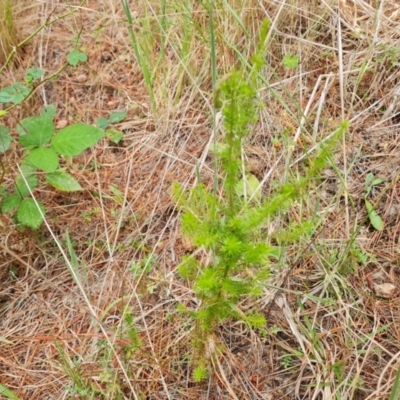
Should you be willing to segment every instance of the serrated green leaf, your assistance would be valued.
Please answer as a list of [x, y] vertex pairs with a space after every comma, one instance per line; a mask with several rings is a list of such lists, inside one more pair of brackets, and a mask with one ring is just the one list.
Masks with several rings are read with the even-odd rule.
[[96, 125], [101, 129], [105, 129], [109, 126], [109, 122], [110, 123], [108, 119], [101, 117], [96, 119]]
[[87, 60], [87, 55], [75, 49], [68, 54], [67, 59], [69, 64], [73, 66], [75, 66], [80, 62], [86, 62]]
[[30, 90], [19, 82], [16, 83], [3, 89], [2, 89], [0, 93], [0, 103], [14, 102], [12, 103], [17, 104], [18, 104], [22, 102], [29, 94]]
[[[29, 227], [33, 229], [37, 229], [41, 224], [43, 220], [42, 216], [36, 205], [35, 201], [29, 198], [23, 200], [18, 207], [17, 216], [18, 221], [25, 226]], [[37, 202], [44, 216], [45, 208], [41, 202]]]
[[249, 174], [244, 177], [245, 181], [241, 180], [237, 183], [236, 187], [236, 191], [239, 197], [240, 196], [244, 196], [246, 192], [246, 197], [249, 198], [251, 197], [255, 200], [260, 200], [261, 198], [261, 188], [259, 187], [260, 183], [258, 179], [254, 175], [250, 174]]
[[6, 103], [11, 102], [12, 98], [12, 97], [9, 93], [2, 91], [0, 91], [0, 103]]
[[36, 174], [34, 169], [32, 170], [25, 166], [25, 168], [21, 168], [23, 175], [24, 173], [24, 179], [21, 174], [16, 178], [15, 185], [15, 190], [21, 197], [25, 197], [26, 196], [37, 187], [38, 183], [38, 178]]
[[52, 140], [51, 145], [54, 151], [59, 154], [67, 156], [74, 156], [78, 155], [88, 148], [96, 144], [105, 134], [103, 130], [93, 126], [85, 124], [75, 124], [61, 130], [58, 134], [56, 134]]
[[6, 214], [12, 211], [16, 208], [18, 207], [22, 200], [21, 196], [17, 194], [12, 194], [14, 195], [10, 195], [3, 198], [1, 208], [1, 213]]
[[46, 172], [53, 172], [57, 169], [59, 162], [59, 158], [57, 154], [53, 150], [49, 148], [44, 148], [40, 147], [35, 149], [28, 155], [27, 160], [29, 162], [37, 168], [42, 170]]
[[118, 123], [122, 121], [126, 118], [127, 113], [124, 111], [120, 112], [114, 112], [111, 114], [109, 119], [110, 123]]
[[49, 142], [50, 138], [53, 136], [55, 128], [52, 119], [45, 115], [29, 117], [20, 121], [17, 127], [17, 131], [20, 135], [19, 140], [21, 144], [25, 147], [33, 146], [36, 147], [42, 146]]
[[372, 226], [378, 231], [382, 231], [384, 227], [384, 223], [380, 216], [377, 213], [370, 202], [369, 201], [365, 199], [366, 209], [367, 207], [368, 216]]
[[25, 81], [28, 85], [32, 85], [34, 81], [40, 78], [45, 72], [45, 71], [41, 69], [31, 68], [27, 71], [27, 72], [25, 76]]
[[57, 112], [56, 106], [52, 104], [51, 104], [47, 106], [42, 110], [41, 115], [42, 116], [49, 117], [47, 118], [52, 119], [56, 116]]
[[21, 165], [20, 168], [25, 177], [36, 173], [36, 167], [35, 167], [26, 160], [24, 160]]
[[15, 104], [19, 104], [22, 103], [27, 95], [26, 95], [22, 93], [15, 93], [12, 97], [11, 101]]
[[111, 129], [110, 129], [106, 131], [107, 136], [110, 141], [117, 144], [120, 142], [123, 137], [123, 133], [117, 130]]
[[50, 185], [59, 190], [68, 192], [72, 192], [82, 190], [82, 188], [73, 176], [65, 172], [61, 171], [58, 171], [46, 174], [46, 180]]
[[3, 153], [7, 151], [8, 150], [13, 139], [9, 134], [9, 132], [10, 130], [6, 127], [2, 125], [0, 125], [0, 153]]
[[34, 79], [39, 79], [45, 72], [44, 70], [40, 69], [33, 68], [29, 68], [27, 72], [26, 77], [28, 77], [31, 79], [36, 80]]

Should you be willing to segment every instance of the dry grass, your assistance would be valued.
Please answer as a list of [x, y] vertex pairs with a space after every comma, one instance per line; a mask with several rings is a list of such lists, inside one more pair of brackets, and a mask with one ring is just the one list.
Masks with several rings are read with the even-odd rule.
[[[128, 118], [117, 127], [125, 133], [122, 147], [105, 142], [76, 159], [70, 170], [86, 190], [69, 196], [44, 187], [34, 193], [47, 207], [46, 225], [39, 232], [21, 231], [9, 216], [0, 216], [0, 382], [23, 399], [324, 399], [387, 400], [400, 364], [400, 305], [398, 293], [386, 299], [375, 295], [375, 284], [390, 283], [399, 287], [399, 182], [400, 8], [400, 2], [344, 1], [243, 1], [217, 2], [215, 13], [217, 64], [220, 75], [247, 62], [263, 17], [271, 20], [267, 58], [260, 95], [264, 105], [260, 121], [245, 150], [252, 171], [263, 183], [265, 196], [285, 174], [300, 172], [302, 156], [329, 135], [343, 119], [351, 120], [351, 128], [327, 170], [308, 195], [289, 212], [293, 220], [312, 217], [317, 212], [321, 219], [319, 234], [290, 249], [274, 270], [258, 306], [269, 320], [264, 332], [254, 332], [239, 321], [221, 326], [207, 343], [214, 372], [205, 383], [194, 383], [190, 364], [192, 323], [177, 311], [177, 304], [197, 306], [191, 288], [177, 277], [176, 268], [183, 254], [195, 251], [179, 232], [179, 217], [168, 195], [173, 181], [193, 185], [198, 164], [205, 182], [211, 180], [213, 164], [208, 152], [212, 137], [211, 111], [212, 101], [210, 43], [206, 10], [196, 2], [168, 2], [163, 16], [161, 2], [144, 1], [132, 6], [136, 35], [153, 80], [151, 93], [136, 61], [123, 10], [119, 1], [88, 1], [77, 13], [50, 26], [28, 43], [18, 65], [3, 72], [1, 83], [20, 81], [28, 67], [40, 67], [51, 73], [62, 65], [81, 29], [80, 47], [88, 56], [88, 63], [63, 71], [58, 78], [45, 84], [34, 96], [1, 121], [13, 129], [21, 118], [39, 113], [45, 104], [57, 105], [56, 126], [80, 121], [91, 123], [115, 110], [128, 110]], [[385, 179], [369, 196], [386, 227], [379, 233], [369, 226], [363, 197], [365, 176], [369, 171]], [[35, 30], [45, 20], [64, 14], [71, 6], [43, 1], [29, 29]], [[22, 155], [16, 143], [3, 159], [8, 168], [4, 184], [11, 185]], [[70, 234], [80, 265], [70, 265], [64, 234]], [[287, 54], [300, 56], [298, 69], [284, 69], [281, 58]], [[109, 186], [119, 188], [124, 199], [118, 199]], [[242, 308], [253, 306], [245, 299]], [[270, 232], [280, 227], [268, 226]]]
[[13, 46], [17, 45], [18, 41], [17, 34], [17, 30], [14, 23], [14, 18], [12, 6], [12, 0], [1, 0], [0, 5], [0, 62], [1, 64], [5, 63], [8, 55], [12, 49], [12, 45]]
[[[2, 69], [5, 63], [18, 64], [24, 55], [24, 41], [31, 34], [33, 29], [37, 28], [42, 21], [38, 20], [37, 13], [39, 4], [28, 2], [25, 0], [0, 0], [0, 68]], [[0, 80], [3, 84], [3, 75]]]

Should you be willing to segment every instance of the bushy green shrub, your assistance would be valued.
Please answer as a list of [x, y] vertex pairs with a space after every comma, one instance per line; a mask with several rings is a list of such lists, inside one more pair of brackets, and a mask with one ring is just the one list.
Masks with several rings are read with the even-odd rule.
[[[219, 324], [228, 319], [242, 320], [254, 328], [263, 328], [266, 322], [263, 314], [255, 309], [242, 313], [237, 304], [246, 296], [257, 298], [262, 295], [264, 286], [271, 270], [271, 260], [279, 258], [289, 239], [291, 245], [314, 226], [307, 220], [290, 225], [290, 234], [284, 229], [275, 239], [273, 246], [271, 238], [260, 233], [266, 221], [272, 221], [277, 214], [286, 212], [294, 200], [301, 198], [307, 189], [311, 179], [317, 177], [335, 140], [347, 128], [345, 123], [337, 130], [337, 134], [307, 163], [303, 177], [280, 183], [273, 194], [266, 198], [261, 197], [261, 188], [257, 188], [258, 180], [254, 175], [243, 175], [242, 160], [243, 140], [250, 135], [258, 117], [257, 78], [263, 67], [264, 47], [268, 26], [265, 22], [260, 35], [260, 43], [257, 53], [253, 56], [251, 69], [247, 71], [233, 71], [219, 86], [216, 104], [220, 106], [223, 118], [223, 134], [216, 144], [214, 153], [223, 172], [223, 177], [213, 189], [208, 189], [202, 182], [187, 192], [176, 182], [173, 187], [173, 197], [183, 212], [181, 219], [181, 229], [194, 245], [202, 248], [210, 254], [212, 261], [210, 265], [203, 265], [193, 256], [186, 257], [179, 266], [179, 271], [182, 278], [191, 281], [198, 303], [197, 310], [181, 309], [188, 313], [196, 322], [195, 336], [194, 340], [196, 349], [194, 379], [199, 381], [206, 376], [207, 366], [204, 349], [207, 339]], [[243, 196], [246, 186], [253, 190], [253, 196]], [[256, 200], [255, 192], [260, 194]]]

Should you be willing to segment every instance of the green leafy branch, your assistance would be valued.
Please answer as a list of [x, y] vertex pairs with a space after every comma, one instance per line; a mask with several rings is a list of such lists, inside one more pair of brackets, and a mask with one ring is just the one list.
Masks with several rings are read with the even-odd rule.
[[[77, 123], [60, 130], [56, 134], [53, 119], [56, 113], [55, 107], [51, 105], [45, 108], [40, 116], [33, 116], [21, 120], [16, 129], [19, 135], [19, 142], [24, 148], [25, 157], [20, 167], [20, 172], [15, 181], [14, 192], [5, 194], [1, 206], [2, 213], [16, 212], [17, 221], [28, 227], [36, 229], [41, 225], [45, 211], [45, 206], [39, 201], [35, 202], [30, 196], [31, 192], [39, 185], [38, 173], [44, 176], [45, 181], [54, 188], [61, 191], [70, 192], [83, 190], [77, 180], [63, 168], [59, 166], [61, 157], [72, 157], [77, 156], [107, 135], [104, 130], [87, 124]], [[1, 145], [0, 152], [5, 152], [9, 147], [12, 140], [7, 127], [0, 126]]]
[[173, 198], [183, 211], [181, 222], [182, 233], [196, 246], [202, 248], [211, 255], [212, 261], [209, 265], [204, 265], [193, 256], [186, 256], [179, 266], [179, 272], [182, 278], [190, 281], [197, 299], [198, 307], [194, 310], [181, 306], [180, 309], [192, 317], [196, 323], [194, 342], [196, 350], [194, 376], [195, 381], [206, 377], [207, 367], [205, 347], [209, 336], [214, 332], [218, 324], [228, 319], [242, 320], [251, 327], [261, 329], [265, 326], [265, 316], [256, 309], [245, 312], [240, 311], [238, 304], [245, 297], [255, 298], [260, 296], [271, 269], [271, 261], [282, 256], [285, 246], [298, 241], [305, 232], [311, 234], [316, 225], [307, 220], [292, 224], [289, 228], [290, 232], [283, 228], [272, 237], [266, 237], [261, 232], [265, 223], [279, 217], [279, 214], [287, 212], [291, 204], [306, 193], [312, 179], [318, 177], [339, 135], [343, 134], [347, 127], [347, 123], [343, 123], [331, 140], [311, 159], [305, 169], [304, 176], [292, 181], [280, 183], [271, 196], [263, 200], [261, 193], [249, 201], [238, 188], [245, 187], [251, 179], [251, 187], [255, 192], [258, 181], [255, 177], [242, 175], [241, 160], [243, 141], [250, 133], [258, 118], [257, 79], [263, 66], [264, 54], [264, 45], [268, 29], [268, 22], [265, 22], [260, 33], [260, 44], [256, 53], [252, 59], [252, 65], [249, 71], [234, 71], [218, 86], [216, 104], [220, 106], [223, 117], [223, 134], [216, 146], [214, 153], [220, 163], [224, 178], [217, 191], [211, 190], [201, 183], [187, 192], [177, 182], [173, 186]]
[[[41, 86], [60, 74], [68, 65], [75, 66], [80, 62], [83, 62], [87, 60], [87, 56], [85, 54], [73, 49], [67, 57], [68, 62], [59, 68], [57, 71], [43, 79], [40, 82], [36, 83], [45, 73], [43, 69], [30, 68], [27, 72], [24, 78], [25, 84], [21, 82], [17, 82], [0, 90], [0, 104], [12, 103], [6, 109], [0, 110], [0, 117], [7, 115], [10, 111], [18, 105], [28, 100], [37, 90]], [[1, 140], [0, 145], [1, 147]]]

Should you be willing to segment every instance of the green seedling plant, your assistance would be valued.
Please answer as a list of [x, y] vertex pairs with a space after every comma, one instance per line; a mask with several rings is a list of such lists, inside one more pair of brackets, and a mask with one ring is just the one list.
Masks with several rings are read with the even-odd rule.
[[[65, 68], [69, 65], [76, 67], [79, 62], [83, 62], [87, 60], [87, 56], [74, 48], [67, 57], [68, 62], [64, 65], [56, 72], [48, 77], [44, 80], [38, 82], [46, 72], [44, 70], [36, 68], [29, 68], [24, 78], [24, 83], [21, 82], [17, 82], [9, 86], [0, 89], [0, 104], [5, 104], [7, 108], [0, 109], [0, 117], [6, 116], [11, 109], [27, 100], [40, 85], [56, 76]], [[0, 154], [6, 152], [10, 147], [12, 141], [12, 137], [9, 133], [10, 131], [5, 125], [0, 125]], [[2, 183], [6, 170], [2, 160], [0, 158], [0, 166], [1, 170], [0, 175], [0, 185]], [[118, 138], [117, 132], [114, 132], [111, 141], [114, 136]], [[0, 76], [5, 67], [4, 64], [0, 71]]]
[[[35, 229], [42, 223], [45, 212], [44, 204], [29, 197], [39, 183], [39, 175], [43, 176], [46, 182], [56, 189], [63, 191], [70, 192], [82, 190], [82, 188], [72, 175], [67, 172], [65, 168], [59, 168], [60, 158], [64, 157], [68, 161], [96, 143], [106, 135], [111, 142], [117, 143], [122, 139], [123, 133], [113, 129], [105, 130], [108, 126], [122, 121], [126, 116], [126, 112], [118, 112], [112, 113], [109, 119], [99, 119], [98, 128], [85, 124], [74, 124], [56, 133], [53, 119], [56, 114], [55, 106], [50, 105], [44, 109], [40, 116], [32, 116], [21, 120], [16, 129], [19, 136], [19, 142], [24, 149], [23, 161], [20, 167], [20, 174], [16, 177], [14, 191], [10, 194], [5, 187], [0, 187], [0, 196], [3, 197], [1, 208], [2, 213], [7, 213], [15, 211], [16, 220], [23, 225]], [[0, 116], [6, 114], [12, 108], [28, 99], [39, 85], [37, 81], [43, 77], [45, 71], [30, 67], [24, 78], [24, 83], [17, 82], [0, 90], [0, 103], [11, 105], [4, 110], [0, 110]], [[8, 127], [0, 124], [0, 154], [4, 153], [10, 149], [13, 138]], [[60, 69], [64, 69], [68, 65], [76, 67], [78, 63], [87, 62], [87, 55], [75, 49], [67, 55], [67, 63]], [[2, 161], [0, 161], [1, 172], [0, 177], [0, 185], [3, 181], [6, 169]]]
[[[303, 177], [280, 183], [273, 194], [266, 199], [262, 199], [260, 188], [256, 189], [256, 182], [250, 175], [243, 174], [242, 159], [243, 142], [258, 119], [257, 79], [264, 63], [264, 45], [269, 24], [265, 22], [260, 33], [260, 44], [252, 60], [251, 68], [246, 71], [234, 71], [219, 85], [217, 98], [215, 104], [220, 106], [223, 117], [223, 133], [215, 147], [214, 153], [222, 170], [222, 177], [209, 189], [202, 182], [187, 192], [180, 184], [174, 183], [172, 192], [174, 199], [183, 212], [181, 219], [181, 228], [184, 235], [196, 246], [204, 249], [211, 257], [211, 262], [204, 266], [193, 256], [184, 257], [178, 269], [182, 278], [191, 282], [198, 306], [195, 310], [180, 306], [181, 311], [185, 312], [195, 321], [194, 338], [194, 381], [200, 381], [208, 375], [210, 353], [206, 348], [208, 339], [215, 331], [218, 325], [229, 319], [241, 320], [250, 327], [263, 330], [266, 322], [264, 315], [254, 308], [244, 313], [239, 307], [239, 302], [246, 298], [256, 298], [262, 295], [264, 286], [271, 270], [271, 261], [282, 256], [284, 246], [298, 241], [311, 224], [307, 221], [291, 224], [289, 236], [282, 228], [274, 237], [267, 237], [262, 233], [266, 224], [275, 217], [280, 220], [281, 214], [288, 210], [293, 201], [303, 196], [312, 178], [317, 178], [333, 146], [328, 144], [309, 162]], [[348, 123], [344, 123], [333, 136], [332, 143], [345, 131]], [[250, 196], [243, 195], [246, 190], [251, 191]]]
[[88, 61], [87, 60], [87, 55], [84, 53], [76, 49], [73, 49], [67, 56], [67, 60], [69, 64], [70, 65], [76, 67], [79, 63]]
[[98, 118], [96, 121], [96, 125], [101, 129], [105, 130], [107, 138], [113, 143], [118, 144], [122, 140], [123, 136], [122, 132], [112, 128], [108, 128], [112, 125], [122, 122], [126, 118], [127, 114], [125, 111], [118, 111], [112, 113], [108, 119], [103, 117]]
[[366, 174], [365, 185], [365, 189], [364, 200], [366, 207], [368, 215], [369, 221], [370, 219], [371, 224], [376, 230], [381, 231], [384, 229], [384, 223], [382, 219], [375, 210], [372, 204], [367, 199], [373, 187], [380, 184], [384, 182], [384, 179], [380, 178], [375, 178], [373, 172]]
[[[19, 174], [15, 181], [14, 190], [5, 194], [3, 189], [3, 198], [1, 206], [1, 210], [3, 214], [15, 211], [15, 215], [18, 222], [27, 227], [36, 229], [42, 224], [45, 208], [42, 203], [31, 198], [32, 191], [39, 185], [39, 176], [43, 177], [47, 184], [58, 190], [68, 192], [81, 191], [82, 187], [74, 177], [64, 167], [60, 167], [60, 161], [63, 157], [68, 161], [73, 157], [79, 155], [85, 150], [94, 145], [106, 135], [104, 130], [87, 124], [79, 123], [69, 126], [56, 132], [53, 120], [56, 113], [55, 107], [51, 105], [44, 109], [41, 115], [28, 117], [20, 121], [17, 127], [18, 139], [24, 150], [24, 157], [19, 170]], [[0, 153], [4, 153], [8, 149], [12, 139], [6, 127], [0, 125], [1, 144]]]
[[298, 67], [299, 63], [299, 57], [296, 55], [292, 55], [288, 54], [284, 56], [283, 61], [283, 65], [288, 69], [295, 69]]
[[24, 77], [24, 82], [17, 82], [1, 89], [0, 92], [0, 104], [9, 104], [8, 108], [0, 110], [0, 117], [6, 115], [12, 108], [28, 99], [37, 88], [46, 81], [56, 76], [69, 65], [75, 67], [76, 67], [78, 63], [87, 61], [87, 56], [83, 53], [75, 49], [67, 55], [67, 63], [60, 68], [56, 73], [48, 77], [44, 81], [39, 81], [45, 73], [44, 70], [36, 68], [29, 68]]
[[[30, 68], [27, 72], [24, 78], [25, 83], [17, 82], [9, 86], [5, 87], [0, 90], [0, 104], [5, 104], [9, 103], [13, 105], [17, 105], [21, 103], [29, 96], [36, 81], [40, 79], [44, 75], [45, 71], [41, 69]], [[6, 114], [5, 110], [0, 110], [0, 116]]]

